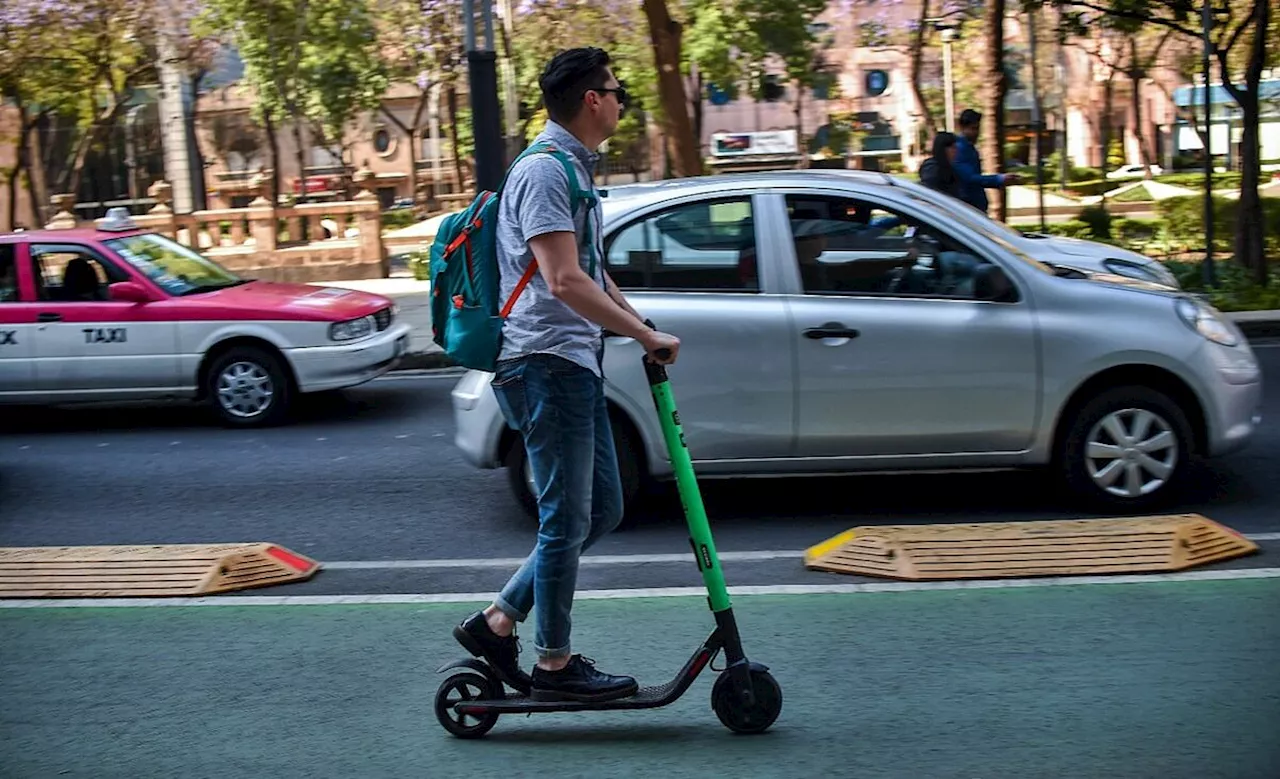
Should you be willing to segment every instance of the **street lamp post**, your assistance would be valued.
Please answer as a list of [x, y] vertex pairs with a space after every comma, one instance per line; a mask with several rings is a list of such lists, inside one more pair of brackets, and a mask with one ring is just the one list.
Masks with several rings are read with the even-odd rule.
[[472, 0], [463, 0], [463, 9], [474, 144], [476, 191], [496, 190], [501, 183], [505, 162], [497, 88], [496, 51], [491, 0], [479, 0], [483, 4], [484, 40], [483, 48], [476, 48], [475, 11]]
[[1215, 286], [1214, 249], [1214, 219], [1212, 193], [1212, 173], [1211, 100], [1210, 95], [1212, 42], [1211, 37], [1212, 17], [1213, 13], [1211, 0], [1205, 0], [1203, 4], [1203, 101], [1205, 121], [1204, 162], [1204, 225], [1206, 240], [1206, 257], [1202, 268], [1204, 284], [1209, 287]]

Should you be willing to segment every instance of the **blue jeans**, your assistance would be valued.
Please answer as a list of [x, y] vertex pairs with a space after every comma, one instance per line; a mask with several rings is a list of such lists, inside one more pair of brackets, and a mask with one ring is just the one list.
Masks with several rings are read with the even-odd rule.
[[579, 554], [620, 524], [623, 509], [621, 483], [602, 380], [586, 368], [556, 355], [536, 354], [498, 365], [491, 385], [508, 425], [522, 434], [539, 505], [539, 529], [535, 548], [500, 593], [494, 604], [511, 619], [522, 622], [533, 612], [536, 616], [535, 651], [540, 658], [568, 657], [570, 653], [570, 616], [577, 579]]

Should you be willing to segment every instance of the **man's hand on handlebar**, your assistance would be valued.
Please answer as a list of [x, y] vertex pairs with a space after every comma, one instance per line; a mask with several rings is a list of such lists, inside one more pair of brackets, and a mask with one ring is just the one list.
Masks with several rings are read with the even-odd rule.
[[648, 354], [648, 358], [653, 362], [663, 365], [675, 364], [680, 346], [680, 340], [674, 336], [651, 328], [640, 341]]

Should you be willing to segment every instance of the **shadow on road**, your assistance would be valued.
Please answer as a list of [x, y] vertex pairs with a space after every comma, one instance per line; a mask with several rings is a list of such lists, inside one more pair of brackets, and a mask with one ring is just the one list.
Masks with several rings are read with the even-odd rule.
[[[206, 405], [183, 401], [140, 401], [134, 402], [77, 404], [61, 406], [9, 406], [0, 417], [0, 434], [82, 433], [87, 432], [133, 430], [216, 430], [224, 428], [214, 412]], [[411, 395], [383, 385], [371, 384], [360, 387], [358, 392], [336, 391], [296, 396], [292, 418], [279, 429], [302, 428], [327, 425], [336, 422], [377, 422], [406, 417], [421, 412], [427, 399], [421, 395]]]
[[[757, 521], [775, 524], [780, 516], [809, 520], [836, 519], [862, 521], [872, 524], [919, 524], [955, 521], [957, 515], [992, 521], [1017, 521], [1023, 518], [1075, 518], [1093, 515], [1115, 516], [1115, 512], [1093, 512], [1069, 500], [1048, 471], [1025, 471], [875, 475], [719, 480], [704, 480], [700, 487], [711, 523], [730, 518], [737, 529]], [[1229, 462], [1221, 461], [1191, 468], [1179, 498], [1168, 506], [1141, 514], [1201, 512], [1211, 515], [1210, 509], [1255, 498], [1242, 471]], [[636, 516], [635, 530], [681, 526], [685, 520], [675, 485], [661, 484], [643, 503]]]

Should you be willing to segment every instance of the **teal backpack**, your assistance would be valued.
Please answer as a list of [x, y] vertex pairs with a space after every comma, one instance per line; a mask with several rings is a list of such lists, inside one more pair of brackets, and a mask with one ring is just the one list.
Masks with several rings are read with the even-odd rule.
[[[531, 261], [508, 301], [499, 310], [498, 299], [500, 292], [496, 234], [500, 194], [507, 180], [505, 175], [497, 192], [485, 191], [479, 193], [466, 210], [449, 216], [442, 221], [430, 251], [430, 306], [433, 340], [454, 363], [467, 368], [493, 372], [500, 351], [503, 322], [538, 268], [536, 258]], [[579, 204], [587, 204], [586, 239], [591, 255], [590, 274], [594, 278], [596, 260], [589, 211], [595, 204], [595, 196], [581, 189], [577, 174], [568, 156], [550, 143], [542, 142], [529, 147], [512, 163], [512, 167], [529, 154], [548, 153], [560, 160], [567, 173], [571, 189], [571, 207], [576, 216]]]

